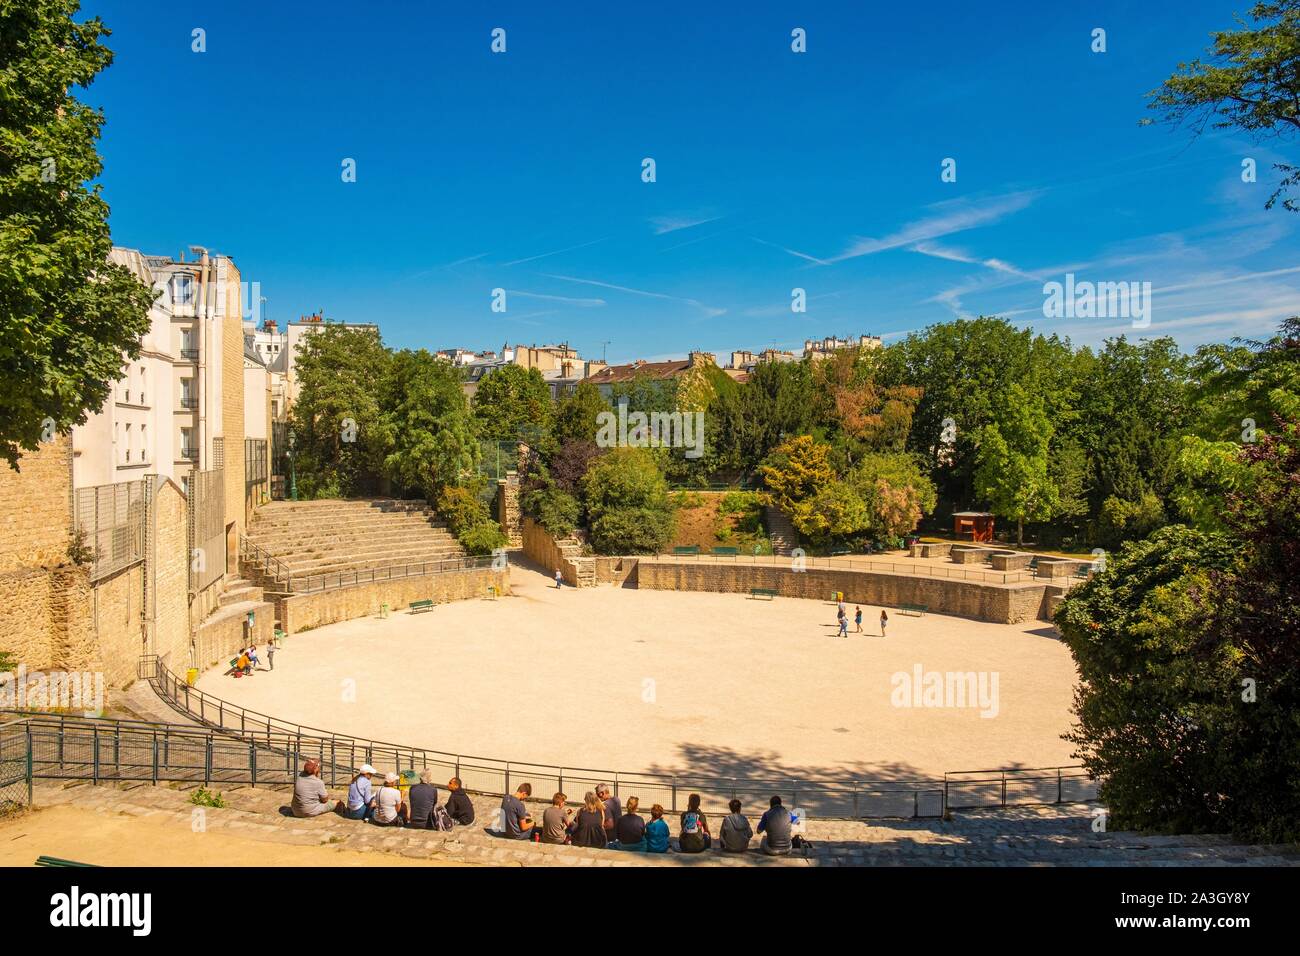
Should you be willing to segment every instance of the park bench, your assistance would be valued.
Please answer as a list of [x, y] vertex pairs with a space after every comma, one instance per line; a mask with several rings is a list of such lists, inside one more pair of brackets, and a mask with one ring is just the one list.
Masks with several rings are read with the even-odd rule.
[[698, 555], [700, 552], [700, 547], [697, 545], [693, 545], [689, 546], [676, 546], [673, 550], [674, 555]]
[[424, 611], [431, 610], [434, 606], [433, 600], [428, 599], [411, 602], [409, 605], [409, 613], [414, 614]]
[[830, 552], [830, 556], [843, 556], [848, 555], [852, 553], [850, 549], [846, 548], [838, 548], [840, 549], [835, 549]]
[[773, 589], [761, 588], [750, 588], [750, 595], [752, 599], [757, 599], [764, 598], [768, 600], [773, 600], [777, 595], [777, 591]]
[[1077, 566], [1074, 577], [1085, 579], [1089, 578], [1091, 574], [1095, 569], [1095, 565], [1091, 563], [1082, 563]]
[[928, 610], [928, 605], [914, 604], [903, 604], [900, 608], [900, 613], [907, 616], [922, 617]]
[[740, 548], [732, 546], [721, 546], [719, 547], [714, 547], [710, 550], [713, 555], [724, 556], [738, 556]]
[[97, 865], [68, 860], [60, 858], [44, 855], [40, 855], [33, 865], [41, 867], [59, 867], [90, 868], [97, 867]]

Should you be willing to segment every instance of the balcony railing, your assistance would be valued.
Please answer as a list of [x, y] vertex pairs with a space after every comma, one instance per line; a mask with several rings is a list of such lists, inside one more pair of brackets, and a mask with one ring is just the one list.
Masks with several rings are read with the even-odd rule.
[[196, 448], [181, 448], [181, 458], [188, 460], [197, 460], [199, 456], [198, 449]]
[[180, 350], [180, 355], [182, 359], [193, 361], [197, 361], [199, 354], [199, 349], [182, 347]]
[[179, 403], [182, 408], [189, 409], [194, 409], [198, 407], [198, 400], [197, 396], [189, 395], [182, 395]]

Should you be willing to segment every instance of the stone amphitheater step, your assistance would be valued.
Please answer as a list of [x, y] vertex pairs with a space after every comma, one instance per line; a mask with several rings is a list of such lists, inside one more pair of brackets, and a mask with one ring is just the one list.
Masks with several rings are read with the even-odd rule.
[[798, 536], [788, 517], [777, 508], [765, 506], [764, 511], [765, 524], [772, 542], [774, 554], [789, 556], [798, 544]]
[[227, 580], [218, 600], [219, 607], [225, 607], [246, 602], [260, 603], [263, 598], [263, 589], [242, 578]]
[[[382, 854], [490, 865], [557, 866], [640, 866], [1067, 865], [1296, 865], [1300, 860], [1294, 847], [1241, 845], [1217, 836], [1149, 836], [1119, 831], [1091, 833], [1091, 804], [958, 813], [950, 820], [810, 821], [808, 834], [813, 846], [806, 856], [768, 857], [758, 852], [648, 855], [501, 840], [484, 832], [500, 803], [497, 797], [473, 796], [477, 823], [445, 833], [401, 828], [381, 828], [328, 813], [306, 820], [282, 815], [292, 795], [286, 787], [215, 786], [227, 806], [204, 810], [205, 829], [267, 842], [298, 845], [322, 845], [376, 853], [376, 865], [383, 862]], [[70, 804], [85, 811], [174, 820], [180, 829], [190, 829], [194, 808], [189, 799], [198, 784], [100, 783], [38, 780], [33, 795], [37, 808]]]
[[[250, 535], [249, 540], [258, 547], [273, 553], [285, 549], [299, 551], [315, 549], [356, 547], [367, 544], [376, 544], [381, 532], [377, 529], [370, 529], [366, 531], [341, 535], [287, 535], [276, 538]], [[454, 537], [445, 531], [427, 529], [423, 531], [402, 531], [382, 533], [382, 543], [393, 545], [410, 544], [433, 544], [454, 547], [459, 545]]]

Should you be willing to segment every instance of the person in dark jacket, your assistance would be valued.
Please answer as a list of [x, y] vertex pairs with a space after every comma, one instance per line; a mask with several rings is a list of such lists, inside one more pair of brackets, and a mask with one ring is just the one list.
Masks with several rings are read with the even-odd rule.
[[426, 767], [419, 774], [420, 782], [410, 788], [406, 805], [406, 825], [413, 828], [432, 829], [434, 825], [433, 818], [438, 799], [438, 789], [431, 783], [432, 771]]
[[457, 777], [453, 777], [448, 784], [449, 794], [445, 808], [455, 824], [465, 826], [473, 824], [475, 817], [474, 805], [462, 787], [461, 780]]
[[645, 822], [638, 812], [639, 798], [635, 796], [630, 796], [625, 806], [625, 812], [619, 819], [616, 825], [617, 844], [610, 844], [622, 850], [641, 851], [646, 850], [645, 832], [646, 826]]
[[594, 792], [588, 792], [585, 797], [584, 805], [577, 813], [570, 841], [573, 846], [603, 848], [607, 846], [604, 823], [605, 807]]

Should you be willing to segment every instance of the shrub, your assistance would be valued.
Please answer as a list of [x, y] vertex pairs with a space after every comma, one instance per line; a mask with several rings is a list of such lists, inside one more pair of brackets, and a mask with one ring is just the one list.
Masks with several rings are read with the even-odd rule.
[[458, 536], [461, 544], [470, 555], [487, 555], [507, 545], [508, 539], [496, 522], [489, 520], [484, 520], [466, 529], [462, 534]]
[[653, 554], [662, 551], [672, 539], [675, 525], [674, 514], [668, 510], [646, 507], [622, 506], [604, 509], [591, 523], [592, 543], [598, 553], [611, 554]]
[[486, 507], [480, 498], [476, 489], [467, 485], [452, 485], [442, 489], [437, 498], [436, 507], [439, 514], [447, 524], [452, 533], [459, 537], [470, 529], [489, 518]]
[[581, 506], [577, 498], [557, 487], [553, 487], [536, 492], [532, 500], [533, 515], [541, 526], [551, 535], [558, 538], [569, 535], [577, 526], [580, 518]]
[[191, 796], [190, 801], [193, 805], [214, 808], [224, 808], [225, 804], [221, 793], [208, 790], [200, 786]]

